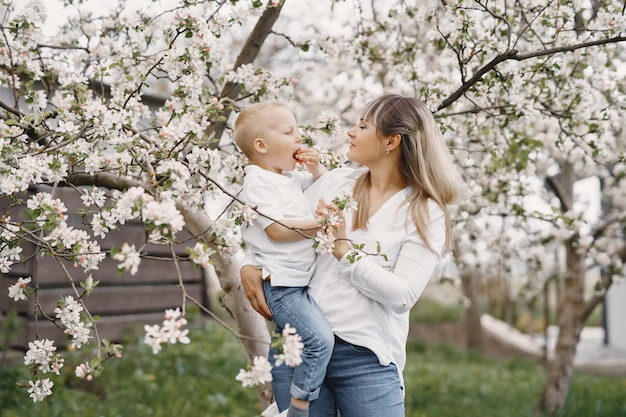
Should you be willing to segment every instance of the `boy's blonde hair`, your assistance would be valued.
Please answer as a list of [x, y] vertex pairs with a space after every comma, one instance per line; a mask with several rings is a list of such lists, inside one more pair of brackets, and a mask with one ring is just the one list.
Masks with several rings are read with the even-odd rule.
[[257, 103], [242, 110], [235, 122], [234, 131], [234, 140], [236, 144], [249, 159], [252, 159], [253, 153], [253, 147], [254, 139], [264, 136], [266, 127], [267, 114], [264, 113], [273, 108], [280, 107], [289, 108], [285, 103], [273, 101]]

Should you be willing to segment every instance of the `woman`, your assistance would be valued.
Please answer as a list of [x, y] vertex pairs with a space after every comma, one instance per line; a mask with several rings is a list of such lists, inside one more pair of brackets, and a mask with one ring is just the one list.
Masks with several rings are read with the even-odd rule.
[[[348, 159], [364, 167], [360, 169], [344, 168], [333, 170], [322, 177], [307, 190], [307, 196], [313, 209], [321, 197], [326, 203], [346, 192], [351, 193], [359, 205], [355, 213], [346, 213], [343, 225], [335, 234], [336, 239], [333, 254], [319, 255], [309, 291], [330, 322], [336, 341], [319, 399], [311, 402], [310, 416], [335, 417], [338, 410], [342, 417], [404, 417], [404, 399], [402, 373], [406, 357], [405, 349], [409, 323], [409, 311], [425, 289], [441, 253], [450, 243], [450, 222], [447, 206], [456, 196], [460, 180], [442, 136], [430, 111], [417, 99], [395, 95], [384, 95], [367, 104], [357, 125], [348, 131], [350, 143]], [[272, 317], [262, 295], [260, 272], [251, 266], [244, 266], [241, 271], [244, 290], [253, 307], [268, 319]], [[273, 387], [279, 410], [287, 409], [289, 402], [290, 368], [282, 366], [273, 369]], [[333, 205], [327, 205], [326, 209], [337, 210]], [[352, 248], [361, 248], [356, 256]]]

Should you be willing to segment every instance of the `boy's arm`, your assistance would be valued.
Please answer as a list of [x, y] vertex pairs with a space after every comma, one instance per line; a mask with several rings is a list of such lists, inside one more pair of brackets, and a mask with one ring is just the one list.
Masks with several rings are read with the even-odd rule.
[[271, 239], [282, 242], [294, 242], [316, 235], [318, 231], [322, 230], [320, 224], [315, 220], [280, 220], [279, 222], [275, 222], [265, 228], [265, 232]]
[[318, 152], [312, 148], [304, 147], [297, 151], [295, 156], [297, 161], [305, 164], [305, 165], [309, 171], [313, 176], [313, 181], [315, 181], [324, 174], [328, 172], [327, 168], [319, 162]]

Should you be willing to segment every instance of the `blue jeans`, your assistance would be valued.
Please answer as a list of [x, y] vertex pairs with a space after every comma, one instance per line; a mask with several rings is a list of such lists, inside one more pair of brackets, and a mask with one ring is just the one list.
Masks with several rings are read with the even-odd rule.
[[[314, 400], [319, 397], [321, 387], [332, 352], [334, 341], [334, 337], [330, 325], [318, 305], [308, 294], [306, 287], [272, 287], [269, 281], [264, 281], [263, 286], [265, 297], [273, 315], [273, 319], [277, 326], [276, 332], [280, 333], [287, 323], [296, 330], [298, 335], [302, 338], [303, 347], [302, 354], [302, 363], [292, 369], [284, 363], [278, 368], [288, 368], [292, 371], [288, 393], [295, 398], [310, 401]], [[271, 351], [269, 360], [274, 361], [273, 355], [278, 352]]]
[[[309, 412], [311, 417], [336, 417], [338, 411], [342, 417], [404, 417], [405, 413], [403, 391], [397, 369], [395, 365], [382, 366], [373, 352], [366, 348], [350, 344], [337, 338], [318, 400], [311, 402]], [[293, 369], [281, 366], [272, 370], [273, 379], [272, 385], [279, 410], [288, 409], [290, 401], [289, 388]], [[270, 358], [274, 357], [270, 349]]]

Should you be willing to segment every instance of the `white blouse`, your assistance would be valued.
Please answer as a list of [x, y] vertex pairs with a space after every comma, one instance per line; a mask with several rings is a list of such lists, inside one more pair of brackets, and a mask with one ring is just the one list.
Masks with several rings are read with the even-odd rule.
[[[429, 240], [434, 252], [427, 248], [417, 232], [408, 210], [408, 204], [403, 203], [411, 190], [408, 186], [393, 196], [368, 220], [367, 229], [351, 230], [352, 216], [348, 213], [346, 218], [348, 238], [355, 244], [365, 244], [363, 250], [369, 254], [375, 254], [379, 245], [381, 256], [364, 255], [352, 264], [345, 255], [339, 262], [331, 255], [319, 255], [309, 290], [322, 309], [329, 321], [335, 334], [347, 342], [368, 348], [374, 352], [382, 365], [396, 364], [401, 380], [406, 358], [406, 346], [409, 324], [409, 312], [424, 291], [437, 263], [445, 241], [445, 226], [443, 210], [433, 201], [429, 202], [430, 217]], [[362, 169], [341, 168], [331, 171], [320, 178], [304, 192], [312, 208], [316, 206], [320, 197], [327, 203], [344, 192], [351, 192], [355, 180], [366, 171]]]

